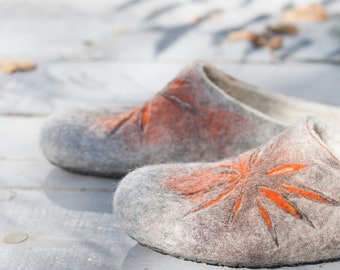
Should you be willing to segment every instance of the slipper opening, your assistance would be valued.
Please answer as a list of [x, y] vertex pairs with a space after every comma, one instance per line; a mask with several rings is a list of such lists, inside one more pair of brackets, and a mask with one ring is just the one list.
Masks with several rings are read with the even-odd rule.
[[297, 98], [288, 97], [282, 94], [263, 90], [251, 85], [244, 83], [209, 65], [203, 65], [202, 69], [205, 76], [210, 82], [215, 87], [243, 105], [264, 115], [284, 124], [291, 124], [308, 115], [314, 116], [328, 123], [338, 123], [338, 116], [340, 111], [331, 107], [309, 101], [304, 101]]
[[315, 137], [319, 140], [321, 144], [325, 146], [330, 153], [336, 158], [340, 161], [340, 134], [336, 132], [323, 123], [317, 121], [313, 121], [311, 126], [310, 127], [311, 131], [313, 132]]
[[203, 71], [205, 75], [209, 80], [212, 84], [237, 101], [270, 117], [278, 121], [287, 124], [296, 121], [298, 117], [294, 117], [292, 120], [291, 113], [287, 113], [287, 104], [280, 99], [276, 98], [269, 94], [263, 93], [255, 87], [239, 81], [228, 75], [220, 71], [215, 69], [208, 66], [203, 66]]

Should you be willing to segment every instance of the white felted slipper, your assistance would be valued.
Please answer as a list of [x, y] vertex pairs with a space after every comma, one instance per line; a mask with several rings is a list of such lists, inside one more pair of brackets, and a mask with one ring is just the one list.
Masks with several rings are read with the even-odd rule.
[[238, 154], [263, 143], [283, 129], [285, 125], [297, 121], [301, 116], [314, 115], [334, 125], [338, 123], [339, 109], [329, 106], [306, 102], [261, 90], [241, 82], [231, 77], [205, 62], [199, 61], [187, 67], [171, 82], [161, 91], [144, 104], [133, 109], [120, 111], [103, 109], [91, 110], [76, 110], [60, 112], [50, 117], [42, 131], [41, 138], [41, 146], [45, 155], [50, 162], [62, 168], [81, 173], [106, 176], [125, 173], [130, 170], [144, 165], [174, 162], [215, 161], [228, 156]]
[[328, 127], [310, 117], [288, 128], [263, 146], [252, 150], [232, 159], [227, 159], [213, 163], [197, 163], [149, 166], [136, 170], [125, 177], [119, 185], [114, 198], [114, 212], [122, 227], [134, 240], [159, 252], [194, 261], [227, 266], [266, 267], [312, 263], [340, 259], [340, 135], [332, 132]]

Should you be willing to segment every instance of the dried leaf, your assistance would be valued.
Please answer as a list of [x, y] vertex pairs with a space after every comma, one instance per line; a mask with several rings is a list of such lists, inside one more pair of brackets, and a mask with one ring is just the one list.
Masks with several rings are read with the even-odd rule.
[[248, 31], [240, 30], [242, 31], [235, 31], [230, 33], [227, 38], [230, 41], [251, 41], [255, 39], [256, 38], [256, 34], [253, 33]]
[[10, 74], [16, 72], [26, 71], [33, 70], [36, 68], [36, 64], [34, 61], [26, 59], [15, 59], [11, 60], [6, 60], [0, 61], [0, 69], [3, 73], [8, 74]]
[[214, 21], [220, 20], [221, 16], [221, 15], [220, 11], [216, 11], [208, 14], [198, 16], [194, 16], [190, 18], [189, 19], [189, 23], [194, 24], [199, 23], [205, 20], [216, 20]]
[[191, 17], [189, 20], [190, 23], [193, 24], [199, 23], [202, 19], [202, 17], [196, 16], [195, 17]]
[[208, 18], [211, 19], [213, 21], [219, 21], [221, 18], [221, 13], [216, 13], [218, 12], [211, 14], [212, 15]]
[[252, 41], [253, 46], [257, 47], [257, 48], [266, 46], [268, 42], [268, 40], [266, 36], [262, 34], [263, 35], [256, 35], [254, 39]]
[[120, 26], [117, 26], [113, 28], [113, 32], [116, 34], [122, 34], [126, 32], [125, 28], [124, 28]]
[[267, 26], [267, 30], [275, 34], [279, 34], [294, 35], [298, 33], [299, 31], [299, 29], [295, 26], [291, 24], [279, 24], [277, 25], [273, 25]]
[[281, 20], [288, 22], [313, 22], [324, 21], [328, 20], [328, 16], [325, 10], [322, 5], [315, 3], [310, 3], [308, 5], [290, 10], [283, 14], [281, 18]]
[[272, 50], [276, 50], [282, 47], [283, 41], [282, 37], [280, 36], [275, 36], [273, 37], [268, 41], [267, 46], [271, 48]]

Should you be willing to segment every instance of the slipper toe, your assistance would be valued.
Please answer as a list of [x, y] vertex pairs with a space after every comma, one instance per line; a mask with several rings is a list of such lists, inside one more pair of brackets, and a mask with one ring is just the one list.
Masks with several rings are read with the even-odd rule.
[[184, 259], [212, 264], [239, 267], [276, 267], [280, 266], [313, 263], [340, 259], [340, 160], [340, 135], [332, 131], [326, 126], [312, 118], [307, 118], [288, 128], [264, 145], [244, 153], [236, 158], [227, 159], [212, 163], [200, 163], [157, 165], [141, 168], [129, 174], [121, 181], [114, 198], [114, 212], [123, 229], [134, 239], [140, 243], [157, 251]]
[[105, 176], [108, 175], [122, 175], [131, 167], [127, 153], [122, 153], [122, 148], [124, 139], [120, 136], [115, 136], [108, 145], [107, 141], [111, 135], [106, 128], [100, 125], [102, 120], [109, 115], [113, 119], [121, 120], [119, 116], [127, 110], [123, 108], [114, 111], [105, 109], [99, 110], [92, 110], [74, 109], [60, 112], [53, 115], [47, 120], [42, 130], [40, 140], [41, 149], [48, 160], [53, 164], [70, 171], [86, 174], [88, 173]]

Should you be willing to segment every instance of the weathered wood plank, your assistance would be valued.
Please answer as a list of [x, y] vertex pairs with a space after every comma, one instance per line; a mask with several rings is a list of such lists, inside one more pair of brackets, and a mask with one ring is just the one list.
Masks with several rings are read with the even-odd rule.
[[[60, 199], [51, 200], [48, 191], [29, 191], [13, 190], [16, 194], [14, 198], [8, 201], [0, 201], [0, 239], [0, 255], [1, 269], [119, 269], [126, 254], [135, 243], [125, 235], [117, 225], [112, 214], [102, 212], [112, 203], [100, 200], [104, 193], [91, 194], [91, 192], [87, 193], [87, 200], [91, 200], [94, 204], [102, 201], [102, 206], [95, 209], [90, 205], [88, 209], [74, 209], [73, 205], [78, 204], [83, 205], [85, 197], [81, 198], [71, 192], [67, 195], [74, 197], [68, 203], [63, 198], [65, 194], [58, 192], [51, 192]], [[19, 233], [27, 235], [27, 240], [16, 243], [16, 237]]]
[[[63, 0], [56, 1], [34, 0], [0, 0], [0, 58], [31, 57], [39, 63], [36, 71], [8, 76], [0, 74], [0, 114], [49, 114], [56, 110], [77, 106], [119, 106], [139, 103], [149, 98], [171, 80], [184, 65], [198, 58], [210, 60], [235, 77], [255, 85], [288, 94], [340, 106], [339, 93], [337, 87], [339, 79], [339, 66], [307, 63], [297, 65], [296, 61], [338, 61], [340, 56], [339, 37], [339, 22], [340, 0], [322, 1], [331, 15], [331, 21], [319, 24], [301, 24], [299, 37], [286, 38], [284, 47], [277, 52], [278, 62], [272, 65], [272, 56], [266, 49], [254, 50], [246, 42], [231, 43], [226, 40], [227, 33], [242, 27], [261, 32], [267, 24], [275, 22], [282, 11], [304, 1], [276, 0], [273, 6], [263, 1], [191, 1], [156, 1], [128, 0], [117, 1]], [[0, 269], [52, 269], [122, 269], [126, 270], [145, 269], [213, 270], [222, 268], [180, 260], [160, 254], [138, 245], [120, 229], [112, 213], [112, 199], [119, 179], [103, 179], [72, 174], [61, 170], [48, 163], [39, 149], [39, 132], [45, 117], [8, 117], [0, 116], [0, 171]], [[304, 270], [320, 269], [333, 270], [340, 268], [340, 262], [297, 267]]]
[[0, 188], [4, 190], [12, 188], [24, 190], [76, 191], [81, 191], [85, 190], [94, 191], [102, 191], [111, 192], [115, 190], [118, 180], [78, 175], [66, 172], [52, 165], [46, 160], [41, 151], [39, 145], [40, 128], [45, 119], [41, 117], [0, 117], [0, 137], [4, 143], [0, 144], [0, 169], [1, 173]]
[[[272, 58], [267, 49], [254, 50], [247, 42], [232, 43], [227, 41], [227, 35], [231, 32], [242, 28], [262, 32], [269, 23], [277, 23], [280, 14], [288, 8], [302, 3], [298, 1], [280, 0], [271, 5], [264, 4], [260, 1], [239, 1], [235, 0], [226, 2], [216, 1], [169, 1], [165, 2], [155, 1], [104, 1], [94, 4], [89, 2], [51, 1], [47, 4], [43, 1], [2, 1], [0, 3], [0, 36], [5, 37], [0, 44], [0, 57], [32, 57], [38, 61], [110, 60], [133, 61], [173, 60], [184, 61], [200, 58], [231, 61], [240, 60], [269, 62]], [[306, 59], [339, 59], [339, 18], [340, 6], [339, 1], [322, 1], [333, 19], [325, 23], [317, 23], [299, 24], [300, 32], [297, 37], [287, 38], [283, 48], [277, 53], [284, 58], [295, 57]]]
[[[16, 113], [31, 114], [48, 114], [56, 110], [80, 106], [105, 106], [109, 107], [136, 104], [148, 99], [170, 81], [190, 61], [185, 63], [171, 62], [96, 62], [84, 63], [80, 62], [68, 63], [64, 62], [44, 64], [35, 72], [5, 76], [0, 74], [0, 84], [4, 87], [0, 92], [0, 114]], [[299, 97], [332, 104], [340, 105], [338, 97], [339, 93], [335, 87], [338, 83], [340, 66], [320, 64], [289, 64], [263, 65], [255, 64], [249, 65], [232, 65], [221, 62], [214, 62], [221, 68], [235, 77], [257, 86]]]

